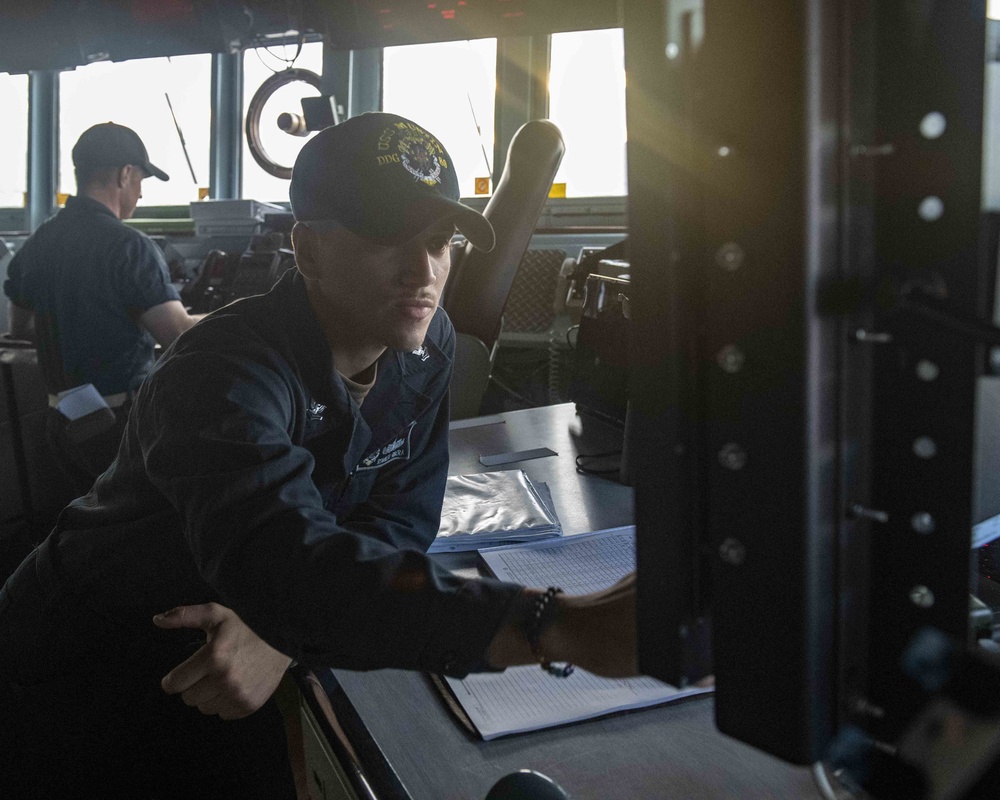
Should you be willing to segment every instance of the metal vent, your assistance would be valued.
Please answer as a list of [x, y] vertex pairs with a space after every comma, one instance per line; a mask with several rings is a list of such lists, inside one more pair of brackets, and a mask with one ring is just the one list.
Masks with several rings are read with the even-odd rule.
[[556, 249], [527, 250], [520, 264], [512, 286], [504, 312], [504, 333], [547, 333], [554, 319], [554, 296], [561, 266], [566, 256], [565, 251]]

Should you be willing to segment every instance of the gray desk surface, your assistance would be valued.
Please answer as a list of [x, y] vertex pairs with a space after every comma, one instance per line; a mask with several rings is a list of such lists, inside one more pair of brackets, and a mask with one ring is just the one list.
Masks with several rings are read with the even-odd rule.
[[[711, 698], [703, 698], [484, 743], [472, 737], [455, 722], [425, 675], [389, 670], [365, 673], [335, 670], [333, 675], [341, 687], [333, 707], [349, 702], [352, 720], [343, 720], [349, 736], [364, 737], [371, 761], [387, 761], [412, 800], [482, 800], [498, 778], [522, 768], [536, 769], [560, 783], [575, 800], [626, 800], [736, 798], [818, 798], [808, 770], [791, 766], [720, 734], [714, 727]], [[620, 447], [620, 434], [597, 423], [577, 417], [571, 404], [502, 414], [505, 423], [453, 430], [451, 434], [451, 474], [486, 471], [478, 460], [479, 455], [547, 447], [560, 455], [504, 466], [523, 469], [534, 479], [548, 481], [565, 531], [573, 534], [632, 522], [632, 490], [606, 479], [576, 474], [573, 457]], [[370, 770], [385, 769], [385, 763], [365, 764]]]

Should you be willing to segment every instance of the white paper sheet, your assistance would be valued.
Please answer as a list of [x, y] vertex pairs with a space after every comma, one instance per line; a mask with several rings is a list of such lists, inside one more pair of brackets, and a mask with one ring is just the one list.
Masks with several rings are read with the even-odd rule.
[[[445, 678], [452, 692], [484, 740], [595, 718], [615, 712], [641, 708], [712, 691], [704, 689], [682, 690], [648, 677], [614, 680], [597, 677], [578, 668], [568, 679], [555, 678], [536, 666], [508, 668], [504, 673], [473, 674], [462, 680]], [[496, 576], [502, 579], [537, 587], [556, 585], [571, 593], [591, 592], [610, 586], [635, 568], [635, 528], [629, 526], [512, 547], [494, 548], [480, 552], [481, 556]]]
[[537, 666], [522, 666], [507, 669], [504, 673], [473, 674], [462, 680], [446, 678], [452, 692], [484, 740], [586, 720], [616, 712], [642, 708], [707, 692], [703, 689], [680, 690], [649, 677], [614, 680], [598, 677], [578, 668], [567, 678], [557, 678], [544, 672]]
[[607, 530], [523, 544], [515, 547], [497, 547], [480, 550], [480, 556], [495, 576], [503, 580], [538, 588], [557, 586], [569, 594], [583, 594], [607, 588], [635, 569], [635, 526], [626, 526]]
[[981, 547], [999, 538], [1000, 538], [1000, 514], [978, 524], [973, 527], [973, 549]]

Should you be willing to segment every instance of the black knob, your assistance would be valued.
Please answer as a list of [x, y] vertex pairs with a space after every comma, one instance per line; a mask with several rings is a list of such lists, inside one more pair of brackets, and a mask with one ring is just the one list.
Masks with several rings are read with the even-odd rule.
[[570, 796], [556, 783], [551, 778], [532, 770], [521, 770], [503, 777], [491, 788], [485, 800], [571, 800]]

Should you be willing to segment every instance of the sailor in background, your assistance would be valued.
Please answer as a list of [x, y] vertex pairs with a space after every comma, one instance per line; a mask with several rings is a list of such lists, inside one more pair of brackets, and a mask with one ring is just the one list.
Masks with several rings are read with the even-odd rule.
[[[198, 320], [184, 309], [159, 248], [144, 234], [122, 223], [134, 214], [144, 178], [168, 179], [167, 174], [152, 164], [141, 139], [132, 129], [109, 122], [92, 126], [81, 135], [72, 151], [78, 191], [55, 216], [42, 224], [20, 249], [10, 263], [4, 290], [10, 301], [10, 335], [35, 342], [51, 408], [45, 433], [59, 465], [66, 472], [72, 491], [58, 506], [86, 493], [115, 456], [133, 395], [153, 365], [154, 341], [165, 347]], [[57, 408], [60, 393], [89, 384], [112, 411], [104, 413], [105, 424], [68, 426], [69, 421]]]

